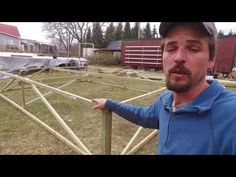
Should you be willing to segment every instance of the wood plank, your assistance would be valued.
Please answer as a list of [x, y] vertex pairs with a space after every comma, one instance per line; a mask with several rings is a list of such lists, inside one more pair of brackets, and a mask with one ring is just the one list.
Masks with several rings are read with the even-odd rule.
[[40, 97], [42, 101], [49, 110], [51, 113], [56, 119], [62, 127], [73, 140], [79, 147], [83, 149], [86, 153], [91, 154], [91, 153], [88, 149], [76, 135], [64, 121], [61, 117], [55, 110], [51, 105], [45, 98], [37, 88], [36, 86], [32, 84], [32, 87], [36, 94]]
[[59, 133], [49, 126], [32, 114], [14, 102], [2, 94], [0, 94], [0, 97], [10, 104], [23, 113], [30, 118], [31, 118], [31, 120], [38, 124], [43, 128], [53, 135], [57, 138], [64, 143], [73, 150], [78, 153], [87, 154], [87, 153], [83, 151], [76, 146], [63, 136]]
[[143, 127], [140, 126], [133, 136], [124, 149], [121, 153], [121, 155], [123, 155], [127, 153], [127, 152], [130, 148], [136, 139], [137, 137], [140, 133], [143, 128]]
[[126, 154], [129, 155], [136, 153], [134, 152], [136, 152], [144, 145], [150, 140], [152, 140], [150, 139], [154, 137], [152, 136], [155, 136], [158, 132], [158, 130], [155, 130], [151, 133], [139, 143]]
[[53, 87], [49, 86], [46, 85], [29, 79], [27, 78], [25, 78], [12, 74], [1, 71], [0, 72], [2, 74], [4, 74], [12, 77], [23, 81], [27, 83], [33, 84], [43, 88], [45, 88], [53, 92], [68, 98], [75, 100], [83, 100], [88, 102], [92, 102], [92, 100], [70, 93]]
[[102, 154], [106, 155], [110, 155], [111, 153], [111, 140], [112, 124], [112, 112], [107, 109], [103, 110], [102, 111], [102, 143], [101, 150]]

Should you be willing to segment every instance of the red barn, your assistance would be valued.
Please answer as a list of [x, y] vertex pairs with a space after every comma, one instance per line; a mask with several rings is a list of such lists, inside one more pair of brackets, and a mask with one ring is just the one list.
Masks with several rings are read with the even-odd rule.
[[123, 41], [122, 44], [122, 51], [121, 55], [122, 65], [124, 66], [128, 66], [136, 68], [149, 68], [162, 69], [162, 56], [160, 47], [161, 41], [161, 40], [154, 39], [151, 39], [147, 40], [143, 40], [127, 41]]
[[[162, 54], [160, 46], [161, 44], [161, 39], [151, 39], [147, 40], [145, 39], [141, 39], [139, 40], [127, 41], [123, 41], [122, 43], [121, 54], [122, 65], [125, 66], [129, 66], [129, 67], [146, 69], [149, 68], [154, 68], [158, 70], [162, 69]], [[235, 55], [236, 57], [236, 36], [225, 36], [223, 37], [219, 37], [218, 40], [216, 56], [215, 65], [213, 72], [216, 73], [220, 73], [227, 74], [231, 73], [232, 69], [234, 66], [234, 59], [236, 60]]]
[[236, 55], [236, 36], [227, 36], [223, 37], [219, 37], [218, 39], [218, 43], [216, 57], [214, 72], [219, 73], [227, 74], [231, 73], [232, 69], [234, 65], [234, 59]]

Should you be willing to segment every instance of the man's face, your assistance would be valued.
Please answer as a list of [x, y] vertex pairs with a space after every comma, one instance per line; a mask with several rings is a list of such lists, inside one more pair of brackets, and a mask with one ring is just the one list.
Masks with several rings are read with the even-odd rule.
[[171, 29], [168, 33], [164, 43], [163, 59], [163, 63], [164, 73], [167, 79], [166, 85], [168, 89], [178, 93], [181, 93], [189, 91], [193, 88], [197, 87], [199, 83], [203, 83], [205, 80], [205, 76], [208, 68], [212, 68], [214, 62], [209, 60], [209, 51], [208, 38], [206, 34], [202, 31], [195, 28], [191, 26], [176, 26]]

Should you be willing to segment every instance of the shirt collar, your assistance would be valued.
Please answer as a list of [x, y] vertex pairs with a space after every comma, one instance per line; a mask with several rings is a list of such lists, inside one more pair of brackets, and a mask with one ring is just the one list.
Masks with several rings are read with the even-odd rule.
[[[175, 111], [177, 112], [196, 112], [201, 113], [206, 111], [210, 109], [211, 108], [214, 101], [219, 95], [224, 88], [225, 87], [221, 86], [217, 80], [210, 80], [212, 81], [207, 81], [209, 85], [208, 89], [207, 87], [201, 94], [197, 96], [197, 98], [188, 104]], [[172, 91], [167, 91], [167, 93], [160, 97], [160, 99], [165, 109], [171, 112], [172, 112], [172, 109], [173, 95]]]

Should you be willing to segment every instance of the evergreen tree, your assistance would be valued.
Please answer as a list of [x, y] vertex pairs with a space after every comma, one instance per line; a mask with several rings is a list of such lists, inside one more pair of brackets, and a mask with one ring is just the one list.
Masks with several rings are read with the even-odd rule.
[[132, 33], [132, 38], [134, 39], [138, 39], [138, 36], [139, 24], [138, 22], [135, 22], [134, 26], [131, 31]]
[[115, 40], [122, 40], [123, 32], [123, 27], [122, 22], [119, 22], [116, 28], [115, 33]]
[[233, 32], [232, 29], [231, 29], [228, 34], [228, 36], [233, 36]]
[[93, 25], [92, 34], [92, 41], [94, 44], [95, 48], [100, 48], [104, 47], [104, 43], [102, 30], [100, 24], [97, 22], [96, 21]]
[[87, 43], [91, 43], [92, 41], [92, 39], [91, 30], [89, 26], [88, 31], [86, 37], [86, 41]]
[[157, 38], [158, 37], [157, 34], [157, 30], [155, 25], [154, 25], [152, 33], [152, 38]]
[[223, 37], [224, 35], [224, 33], [221, 29], [218, 34], [219, 37]]
[[144, 29], [144, 38], [151, 38], [152, 37], [151, 32], [150, 24], [149, 21], [146, 25], [146, 27]]
[[104, 45], [107, 46], [110, 42], [115, 40], [115, 35], [114, 37], [115, 29], [115, 28], [112, 22], [111, 22], [107, 28], [105, 34]]
[[132, 37], [131, 31], [130, 24], [131, 23], [127, 22], [125, 24], [123, 36], [123, 39], [131, 39]]

